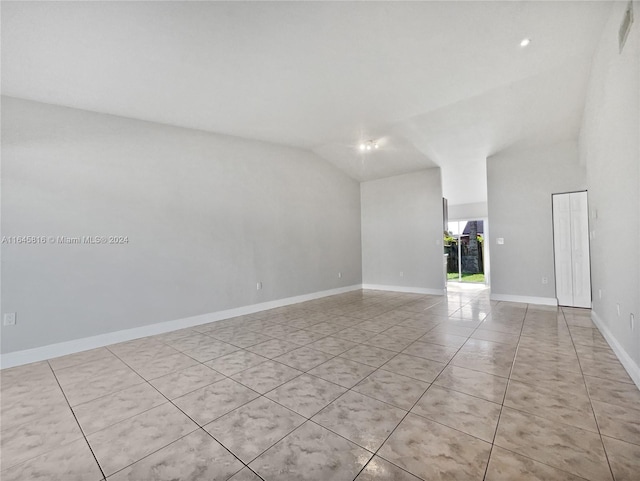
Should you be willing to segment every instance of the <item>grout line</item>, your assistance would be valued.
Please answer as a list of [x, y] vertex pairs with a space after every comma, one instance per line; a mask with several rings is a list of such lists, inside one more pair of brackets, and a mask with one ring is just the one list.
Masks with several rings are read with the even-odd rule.
[[[384, 440], [373, 454], [373, 455], [369, 460], [362, 468], [356, 477], [365, 470], [368, 465], [378, 454], [380, 450], [394, 433], [400, 425], [408, 416], [411, 412], [412, 410], [420, 401], [433, 385], [433, 384], [437, 379], [444, 369], [448, 366], [455, 356], [460, 350], [462, 347], [461, 345], [456, 352], [446, 364], [444, 368], [440, 372], [434, 379], [432, 383], [429, 383], [429, 385], [425, 391], [418, 398], [411, 407], [406, 413], [400, 421]], [[412, 475], [419, 479], [423, 479], [418, 476], [405, 470], [405, 469], [390, 461], [384, 458], [381, 458], [395, 466], [400, 469]], [[454, 429], [447, 426], [446, 425], [447, 428], [452, 429]], [[418, 342], [418, 340], [417, 340], [413, 342]], [[438, 326], [434, 326], [434, 329], [436, 327]], [[381, 369], [381, 367], [377, 369]], [[456, 431], [458, 431], [457, 428]], [[424, 309], [427, 310], [429, 309]], [[467, 340], [469, 339], [468, 337]], [[440, 424], [442, 423], [437, 423]]]
[[509, 387], [509, 384], [511, 380], [511, 376], [517, 355], [521, 337], [524, 329], [524, 324], [526, 321], [527, 314], [529, 309], [529, 305], [527, 304], [522, 321], [521, 329], [520, 330], [518, 343], [514, 352], [513, 359], [509, 370], [509, 374], [507, 379], [507, 383], [501, 404], [500, 410], [496, 424], [490, 450], [489, 455], [485, 469], [483, 480], [485, 479], [488, 473], [489, 465], [493, 451], [493, 447], [495, 446], [495, 442], [501, 419], [502, 413], [504, 409], [504, 405]]
[[[517, 455], [523, 457], [530, 459], [535, 462], [548, 466], [556, 470], [571, 474], [571, 475], [581, 479], [585, 479], [585, 478], [565, 470], [566, 469], [559, 468], [546, 463], [546, 462], [531, 457], [514, 451], [512, 449], [499, 446], [499, 448], [508, 451]], [[526, 411], [517, 408], [513, 408], [509, 408], [526, 414], [531, 416], [538, 417], [542, 419], [548, 420], [547, 418], [538, 414], [532, 414]], [[565, 423], [560, 423], [577, 429], [581, 429], [595, 434], [594, 432]], [[510, 374], [509, 379], [509, 383], [511, 383], [512, 379]], [[564, 312], [562, 312], [563, 318], [564, 320]], [[526, 324], [526, 314], [524, 321]], [[551, 354], [547, 353], [543, 352], [543, 354]], [[505, 400], [506, 398], [506, 391], [505, 393]], [[525, 382], [523, 381], [516, 381], [519, 382]], [[518, 344], [518, 349], [520, 347]], [[575, 351], [575, 344], [574, 349]], [[528, 306], [527, 309], [528, 312]], [[524, 329], [524, 323], [523, 326]], [[517, 357], [517, 351], [516, 354]], [[513, 370], [513, 364], [512, 367]], [[508, 386], [507, 389], [508, 392]]]
[[[591, 412], [593, 416], [601, 443], [609, 469], [611, 475], [611, 479], [615, 479], [615, 477], [609, 456], [609, 455], [605, 446], [602, 433], [600, 428], [600, 424], [595, 414], [591, 397], [586, 381], [584, 371], [583, 373], [582, 365], [575, 346], [576, 344], [573, 338], [573, 334], [569, 328], [568, 330], [574, 351], [578, 360], [578, 364], [581, 372], [585, 390], [587, 394], [589, 400], [589, 404], [591, 408]], [[564, 312], [561, 307], [562, 314], [566, 324], [568, 328], [568, 324], [564, 315]]]
[[58, 386], [62, 393], [81, 433], [100, 471], [102, 475], [102, 479], [106, 479], [105, 473], [100, 463], [97, 458], [93, 449], [87, 438], [87, 436], [84, 431], [77, 418], [75, 412], [69, 402], [66, 394], [61, 386], [57, 376], [48, 359], [46, 362], [54, 377]]
[[[167, 400], [171, 404], [185, 415], [191, 421], [198, 427], [192, 431], [165, 445], [143, 457], [124, 467], [120, 471], [144, 459], [152, 454], [154, 454], [162, 449], [163, 449], [177, 441], [201, 429], [208, 435], [217, 442], [226, 450], [239, 461], [243, 464], [244, 467], [247, 467], [245, 463], [244, 463], [232, 452], [225, 446], [212, 436], [204, 429], [203, 425], [201, 425], [194, 419], [178, 406], [170, 399], [168, 398], [152, 384], [147, 379], [143, 378], [145, 382], [155, 390]], [[254, 400], [259, 398], [255, 398], [241, 405], [242, 406], [237, 406], [234, 410], [245, 405]], [[130, 366], [124, 361], [125, 360], [119, 359], [124, 363], [131, 369], [138, 373]], [[132, 419], [130, 418], [137, 416], [135, 415], [126, 419]], [[229, 379], [229, 377], [225, 376], [225, 379]], [[217, 382], [225, 381], [223, 379]], [[114, 423], [112, 426], [119, 423]], [[215, 420], [209, 421], [211, 422], [216, 421]], [[173, 372], [179, 372], [178, 370]], [[210, 384], [204, 387], [210, 386]], [[144, 411], [146, 412], [150, 410]], [[214, 384], [216, 383], [211, 383]], [[192, 391], [193, 392], [196, 390]], [[218, 416], [221, 417], [223, 416]], [[121, 422], [123, 421], [118, 421]]]

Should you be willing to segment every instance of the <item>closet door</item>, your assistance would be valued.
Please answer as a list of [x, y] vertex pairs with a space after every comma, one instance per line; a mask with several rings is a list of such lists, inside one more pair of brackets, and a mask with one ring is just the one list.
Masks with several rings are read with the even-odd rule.
[[573, 307], [591, 308], [591, 303], [590, 263], [589, 248], [588, 211], [587, 196], [587, 192], [570, 193], [571, 213], [572, 262], [573, 290]]
[[556, 295], [560, 306], [573, 306], [573, 281], [571, 225], [571, 209], [570, 194], [556, 194], [552, 196], [553, 203], [554, 243], [555, 267]]

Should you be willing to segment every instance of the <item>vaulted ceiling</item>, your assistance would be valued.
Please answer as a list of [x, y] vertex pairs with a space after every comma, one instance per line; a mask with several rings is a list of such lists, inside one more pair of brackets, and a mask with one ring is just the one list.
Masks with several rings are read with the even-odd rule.
[[[157, 122], [286, 144], [311, 150], [359, 181], [380, 178], [439, 165], [443, 170], [445, 195], [455, 204], [485, 200], [484, 163], [487, 156], [507, 148], [517, 148], [575, 138], [579, 131], [591, 58], [611, 6], [610, 2], [505, 1], [427, 2], [2, 2], [2, 93], [6, 95]], [[381, 149], [363, 154], [358, 148], [361, 141], [375, 138]], [[519, 47], [523, 37], [532, 39], [528, 48]]]

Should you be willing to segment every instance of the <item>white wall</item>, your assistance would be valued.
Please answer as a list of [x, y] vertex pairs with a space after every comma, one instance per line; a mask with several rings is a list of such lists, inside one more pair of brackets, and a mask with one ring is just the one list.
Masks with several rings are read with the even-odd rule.
[[434, 168], [414, 173], [361, 183], [363, 284], [374, 286], [388, 286], [424, 292], [442, 293], [444, 288], [442, 193], [440, 174], [440, 169]]
[[[551, 303], [555, 300], [552, 209], [551, 194], [557, 193], [584, 190], [586, 186], [585, 171], [578, 163], [577, 142], [566, 142], [539, 149], [498, 154], [487, 159], [488, 207], [490, 228], [491, 274], [491, 287], [492, 297], [505, 300], [528, 296], [532, 302]], [[504, 238], [504, 245], [497, 245], [496, 238]], [[542, 284], [542, 277], [547, 277], [548, 284]]]
[[[2, 245], [2, 312], [18, 312], [18, 325], [2, 328], [2, 353], [9, 352], [251, 304], [361, 283], [360, 185], [312, 153], [286, 147], [3, 97], [2, 110], [2, 235], [7, 236], [32, 235], [57, 236], [128, 235], [128, 245]], [[256, 291], [257, 281], [263, 282], [264, 290]]]
[[[478, 202], [474, 203], [451, 205], [448, 206], [448, 213], [449, 221], [483, 219], [487, 217], [488, 213], [488, 207], [487, 202]], [[478, 179], [479, 182], [485, 182], [486, 178], [486, 174], [482, 179]]]
[[[613, 7], [611, 16], [603, 31], [593, 62], [580, 140], [581, 161], [586, 165], [591, 214], [590, 227], [594, 236], [591, 242], [592, 275], [594, 296], [593, 311], [604, 330], [609, 332], [614, 342], [635, 365], [636, 382], [640, 384], [640, 259], [638, 246], [640, 217], [640, 68], [640, 2], [635, 2], [635, 20], [623, 51], [619, 53], [617, 37], [626, 2], [618, 2]], [[636, 316], [635, 330], [631, 330], [630, 313]], [[620, 305], [620, 316], [618, 317], [616, 305]]]

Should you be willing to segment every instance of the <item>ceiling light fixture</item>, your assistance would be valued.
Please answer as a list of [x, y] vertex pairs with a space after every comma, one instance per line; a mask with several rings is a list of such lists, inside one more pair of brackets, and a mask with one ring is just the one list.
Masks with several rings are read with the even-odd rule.
[[359, 145], [360, 150], [363, 151], [367, 151], [380, 148], [377, 142], [373, 140], [367, 140], [369, 141], [364, 142]]
[[522, 47], [526, 47], [531, 43], [531, 39], [527, 38], [525, 38], [520, 42], [520, 46]]

